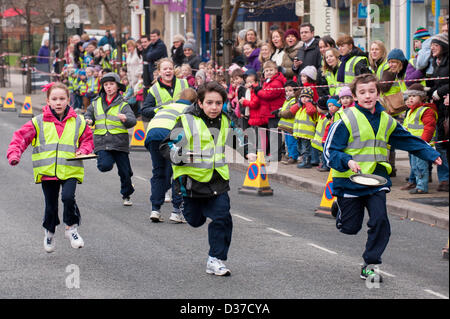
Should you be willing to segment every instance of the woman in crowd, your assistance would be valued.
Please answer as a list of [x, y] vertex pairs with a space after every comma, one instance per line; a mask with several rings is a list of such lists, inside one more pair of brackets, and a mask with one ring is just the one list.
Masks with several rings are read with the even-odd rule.
[[329, 95], [333, 96], [334, 95], [338, 94], [341, 88], [337, 86], [337, 74], [340, 64], [339, 55], [340, 57], [339, 51], [335, 48], [329, 48], [325, 53], [323, 65], [322, 70], [322, 74], [326, 81], [327, 85], [329, 85]]
[[174, 63], [175, 68], [176, 67], [180, 67], [183, 63], [185, 57], [184, 53], [183, 48], [185, 42], [185, 38], [182, 35], [178, 34], [174, 36], [173, 41], [173, 45], [171, 49], [171, 57]]
[[382, 70], [383, 64], [387, 62], [386, 60], [387, 56], [387, 51], [385, 46], [383, 42], [379, 40], [376, 40], [371, 43], [369, 57], [369, 64], [372, 71], [376, 74], [378, 79], [380, 80], [379, 72]]
[[281, 65], [285, 71], [285, 76], [288, 80], [293, 79], [294, 75], [292, 68], [294, 59], [297, 55], [299, 49], [303, 44], [300, 40], [300, 35], [296, 29], [288, 29], [285, 34], [284, 38], [286, 45], [284, 49], [285, 55], [284, 53], [283, 60]]
[[138, 80], [138, 73], [142, 72], [142, 60], [139, 56], [137, 51], [136, 42], [133, 40], [129, 40], [126, 42], [127, 50], [127, 57], [126, 61], [127, 67], [127, 75], [129, 82], [129, 86], [133, 87], [137, 84]]

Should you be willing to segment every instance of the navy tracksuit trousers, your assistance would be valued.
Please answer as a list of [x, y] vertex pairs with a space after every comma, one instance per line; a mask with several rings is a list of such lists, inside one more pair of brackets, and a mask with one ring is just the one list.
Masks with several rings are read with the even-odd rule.
[[369, 220], [367, 224], [369, 228], [365, 250], [363, 254], [363, 258], [366, 264], [382, 264], [381, 257], [389, 241], [391, 232], [390, 225], [387, 214], [386, 203], [386, 191], [380, 191], [374, 194], [358, 197], [338, 197], [337, 201], [339, 209], [336, 219], [336, 226], [343, 234], [356, 235], [362, 227], [366, 207], [369, 215]]
[[231, 241], [233, 224], [230, 212], [230, 200], [227, 192], [213, 197], [205, 198], [197, 198], [183, 197], [184, 207], [183, 213], [186, 220], [192, 227], [200, 227], [206, 222], [207, 217], [212, 220], [208, 226], [208, 238], [210, 247], [209, 256], [223, 260], [227, 260], [227, 256]]

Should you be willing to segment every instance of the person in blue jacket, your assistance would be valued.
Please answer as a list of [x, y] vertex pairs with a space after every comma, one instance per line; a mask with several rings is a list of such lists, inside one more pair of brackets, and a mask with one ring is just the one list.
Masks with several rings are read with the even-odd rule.
[[[354, 235], [358, 233], [362, 226], [365, 207], [369, 213], [368, 229], [368, 236], [363, 257], [364, 263], [361, 269], [360, 277], [365, 280], [369, 278], [369, 282], [382, 282], [382, 277], [374, 271], [373, 265], [382, 264], [382, 255], [388, 243], [391, 232], [386, 207], [386, 195], [390, 190], [392, 184], [389, 175], [392, 170], [388, 160], [388, 144], [397, 149], [407, 151], [421, 159], [441, 165], [442, 161], [439, 153], [423, 140], [412, 135], [385, 112], [383, 107], [378, 100], [380, 93], [380, 88], [376, 76], [372, 74], [363, 74], [356, 77], [351, 85], [351, 91], [356, 101], [355, 106], [342, 111], [341, 118], [331, 126], [324, 147], [324, 155], [328, 165], [332, 168], [333, 184], [333, 195], [338, 198], [332, 208], [332, 213], [336, 218], [336, 226], [339, 231], [345, 234]], [[365, 186], [352, 182], [348, 177], [358, 172], [383, 176], [387, 181], [386, 185], [376, 186]]]

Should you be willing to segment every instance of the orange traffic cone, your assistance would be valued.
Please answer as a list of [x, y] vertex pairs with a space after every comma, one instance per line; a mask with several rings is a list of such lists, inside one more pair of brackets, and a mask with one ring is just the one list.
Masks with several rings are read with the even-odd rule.
[[273, 195], [273, 189], [269, 186], [268, 176], [266, 168], [266, 164], [264, 158], [264, 152], [260, 150], [257, 153], [257, 160], [249, 165], [245, 179], [243, 185], [239, 190], [239, 193], [252, 195], [267, 196]]

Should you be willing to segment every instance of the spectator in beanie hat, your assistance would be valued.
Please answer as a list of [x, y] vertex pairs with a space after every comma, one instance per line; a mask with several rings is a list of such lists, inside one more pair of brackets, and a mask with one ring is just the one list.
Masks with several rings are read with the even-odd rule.
[[422, 47], [422, 43], [427, 39], [431, 37], [431, 35], [427, 29], [423, 27], [419, 27], [414, 34], [413, 39], [414, 51], [417, 53]]
[[313, 96], [313, 102], [317, 102], [319, 98], [316, 87], [317, 74], [317, 70], [314, 66], [310, 65], [311, 66], [306, 66], [300, 73], [300, 80], [301, 84], [305, 87], [311, 87], [312, 90], [314, 95]]

